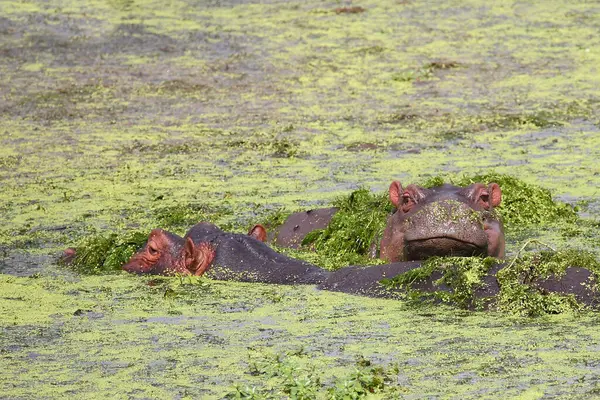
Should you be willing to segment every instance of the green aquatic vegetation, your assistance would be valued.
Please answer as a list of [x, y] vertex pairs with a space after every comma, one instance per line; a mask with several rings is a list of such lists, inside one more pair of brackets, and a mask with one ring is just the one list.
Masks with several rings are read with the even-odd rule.
[[100, 274], [120, 271], [122, 266], [129, 260], [134, 253], [146, 243], [149, 232], [136, 231], [119, 234], [115, 233], [94, 235], [84, 238], [75, 248], [75, 255], [68, 265], [80, 273], [91, 274]]
[[[508, 317], [500, 313], [465, 312], [440, 305], [415, 308], [402, 301], [370, 298], [318, 291], [310, 286], [279, 286], [170, 277], [147, 277], [122, 274], [97, 276], [20, 278], [4, 276], [1, 280], [0, 315], [3, 376], [12, 383], [5, 394], [14, 397], [51, 397], [73, 395], [92, 398], [99, 392], [113, 396], [135, 392], [137, 396], [168, 399], [175, 395], [215, 399], [237, 389], [257, 397], [290, 397], [276, 394], [285, 390], [314, 388], [320, 398], [332, 393], [365, 393], [373, 388], [375, 398], [392, 398], [396, 395], [419, 396], [424, 393], [443, 394], [465, 398], [478, 398], [483, 390], [495, 397], [504, 395], [508, 385], [548, 385], [545, 394], [563, 393], [555, 384], [558, 375], [581, 380], [581, 384], [569, 389], [587, 395], [595, 386], [585, 378], [599, 359], [589, 348], [598, 345], [597, 330], [598, 316], [594, 313], [550, 315], [534, 320]], [[510, 395], [521, 395], [526, 389], [510, 389]]]
[[[407, 298], [419, 301], [432, 300], [449, 304], [466, 309], [493, 309], [510, 314], [525, 316], [538, 316], [546, 314], [556, 314], [581, 310], [587, 306], [578, 301], [573, 294], [563, 294], [546, 290], [539, 284], [550, 278], [561, 279], [568, 267], [581, 267], [590, 270], [593, 274], [594, 279], [586, 283], [593, 292], [598, 291], [598, 278], [600, 274], [600, 264], [593, 253], [570, 249], [522, 254], [507, 263], [497, 272], [496, 277], [499, 287], [499, 293], [492, 296], [482, 297], [476, 295], [477, 290], [486, 288], [485, 278], [489, 275], [493, 266], [498, 264], [499, 260], [493, 258], [463, 257], [436, 257], [424, 261], [422, 266], [381, 282], [386, 286], [392, 288], [400, 288], [406, 291]], [[429, 292], [417, 288], [420, 283], [431, 278], [433, 285], [440, 289]]]
[[555, 293], [548, 293], [537, 284], [549, 278], [559, 278], [564, 276], [566, 269], [570, 267], [582, 267], [591, 271], [595, 279], [587, 283], [592, 290], [597, 291], [600, 274], [600, 264], [593, 253], [572, 249], [566, 249], [557, 251], [545, 251], [537, 253], [529, 253], [519, 256], [505, 267], [498, 272], [497, 277], [501, 289], [497, 303], [497, 308], [502, 311], [514, 314], [533, 316], [550, 313], [561, 313], [575, 310], [579, 310], [583, 307], [574, 296]]
[[291, 214], [285, 210], [286, 209], [281, 207], [279, 208], [263, 210], [262, 209], [262, 213], [257, 213], [257, 217], [256, 222], [261, 224], [265, 227], [268, 232], [282, 225], [289, 216]]
[[277, 251], [290, 257], [300, 259], [328, 270], [335, 270], [350, 265], [376, 265], [385, 263], [386, 262], [378, 258], [373, 258], [367, 254], [364, 255], [351, 252], [345, 252], [337, 253], [333, 250], [329, 250], [328, 244], [324, 242], [324, 248], [327, 250], [320, 252], [311, 250], [310, 246], [299, 249], [294, 249], [278, 247], [274, 247]]
[[497, 209], [500, 213], [507, 230], [517, 229], [527, 226], [557, 223], [557, 222], [572, 223], [576, 221], [578, 217], [575, 209], [570, 205], [560, 201], [553, 200], [551, 192], [547, 189], [527, 182], [510, 175], [493, 173], [462, 177], [450, 180], [455, 184], [465, 186], [475, 182], [489, 183], [494, 182], [500, 185], [502, 192], [502, 202]]
[[[406, 291], [407, 297], [420, 301], [427, 299], [435, 300], [454, 305], [460, 308], [471, 309], [483, 309], [490, 299], [476, 297], [474, 292], [485, 287], [484, 277], [489, 273], [490, 269], [499, 260], [489, 257], [485, 258], [473, 257], [433, 257], [423, 262], [422, 266], [392, 278], [383, 280], [382, 283], [389, 288], [400, 288]], [[436, 287], [445, 286], [450, 290], [439, 290], [432, 292], [427, 292], [413, 288], [413, 285], [417, 284], [426, 279], [431, 278], [434, 273], [442, 275], [433, 282]]]
[[383, 232], [389, 215], [394, 208], [388, 199], [387, 194], [373, 194], [367, 189], [363, 188], [353, 192], [347, 196], [342, 196], [333, 201], [333, 206], [339, 208], [326, 229], [311, 232], [303, 241], [303, 245], [309, 245], [313, 247], [324, 256], [330, 255], [334, 257], [355, 254], [366, 257], [373, 247], [378, 245], [374, 242]]
[[[200, 222], [212, 222], [223, 221], [224, 218], [233, 215], [232, 209], [224, 205], [211, 205], [199, 203], [183, 203], [185, 204], [163, 205], [157, 206], [151, 210], [151, 216], [155, 221], [156, 227], [171, 231], [172, 230], [184, 232], [194, 225]], [[220, 224], [222, 229], [230, 229], [231, 227], [224, 222]]]
[[380, 365], [376, 365], [361, 355], [356, 362], [354, 370], [347, 376], [338, 378], [333, 382], [324, 382], [315, 372], [315, 367], [310, 362], [299, 363], [300, 359], [307, 356], [305, 354], [289, 354], [262, 355], [259, 359], [251, 359], [248, 364], [250, 375], [262, 377], [269, 382], [268, 385], [255, 386], [237, 385], [224, 397], [231, 399], [269, 399], [284, 396], [296, 399], [311, 399], [324, 397], [335, 399], [358, 399], [368, 395], [398, 393], [401, 387], [394, 379], [399, 373], [398, 366], [384, 367]]
[[438, 70], [444, 70], [451, 69], [459, 67], [459, 63], [452, 61], [433, 61], [426, 64], [419, 68], [395, 73], [391, 75], [391, 81], [403, 82], [422, 81], [434, 78], [434, 73]]

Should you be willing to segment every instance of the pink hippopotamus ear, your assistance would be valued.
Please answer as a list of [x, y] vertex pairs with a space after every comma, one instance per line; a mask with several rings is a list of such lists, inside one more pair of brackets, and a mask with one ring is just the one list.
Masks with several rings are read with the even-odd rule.
[[215, 256], [215, 251], [212, 245], [207, 242], [202, 242], [197, 245], [195, 245], [192, 239], [188, 237], [184, 246], [183, 253], [183, 261], [185, 269], [192, 275], [201, 276], [209, 267]]
[[489, 210], [500, 205], [502, 196], [500, 186], [495, 183], [490, 183], [487, 187], [483, 184], [477, 183], [471, 186], [473, 186], [471, 198], [486, 210]]
[[501, 201], [502, 195], [500, 186], [496, 183], [489, 183], [488, 188], [489, 196], [491, 204], [494, 207], [498, 207], [501, 203]]
[[70, 265], [75, 259], [77, 255], [76, 250], [77, 249], [72, 248], [68, 248], [63, 251], [63, 252], [58, 261], [62, 264], [65, 265]]
[[394, 181], [390, 184], [389, 191], [389, 198], [392, 204], [397, 208], [399, 208], [401, 204], [402, 194], [403, 196], [403, 189], [400, 182], [398, 181]]
[[266, 242], [267, 240], [267, 232], [264, 226], [260, 224], [256, 224], [249, 230], [248, 235], [262, 242]]

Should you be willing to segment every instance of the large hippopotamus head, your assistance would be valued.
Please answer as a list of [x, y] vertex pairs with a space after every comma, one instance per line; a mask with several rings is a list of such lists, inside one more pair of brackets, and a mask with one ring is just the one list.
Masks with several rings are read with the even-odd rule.
[[399, 181], [393, 181], [389, 189], [389, 196], [397, 211], [388, 220], [381, 243], [380, 257], [388, 262], [418, 260], [434, 256], [466, 256], [479, 255], [503, 258], [505, 250], [504, 234], [501, 220], [493, 209], [501, 204], [501, 190], [498, 184], [494, 183], [487, 185], [475, 183], [463, 188], [447, 184], [427, 189], [412, 184], [403, 189]]

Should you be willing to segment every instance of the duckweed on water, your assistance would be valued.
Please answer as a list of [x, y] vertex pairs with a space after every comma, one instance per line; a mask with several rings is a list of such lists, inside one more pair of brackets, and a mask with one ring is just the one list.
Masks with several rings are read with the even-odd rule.
[[357, 399], [372, 394], [397, 394], [403, 392], [397, 378], [399, 370], [397, 365], [386, 367], [375, 365], [369, 360], [363, 357], [359, 357], [356, 363], [354, 372], [345, 377], [338, 378], [335, 382], [323, 382], [318, 375], [314, 373], [315, 367], [306, 362], [306, 354], [279, 354], [268, 356], [263, 355], [260, 359], [250, 359], [248, 373], [254, 376], [263, 376], [269, 383], [263, 387], [237, 385], [224, 397], [230, 399], [264, 399], [286, 397], [297, 399], [314, 399], [323, 396], [334, 399]]
[[[156, 226], [169, 231], [176, 230], [186, 230], [190, 227], [202, 221], [216, 221], [220, 219], [224, 216], [228, 216], [232, 215], [231, 208], [224, 206], [211, 206], [204, 204], [199, 204], [189, 203], [187, 204], [177, 204], [169, 206], [164, 206], [156, 207], [152, 212], [156, 222]], [[231, 226], [220, 224], [222, 229], [231, 229]]]

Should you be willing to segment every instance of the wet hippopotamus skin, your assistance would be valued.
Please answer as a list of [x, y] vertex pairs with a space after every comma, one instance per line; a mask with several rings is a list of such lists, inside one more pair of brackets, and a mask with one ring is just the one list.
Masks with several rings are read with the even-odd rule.
[[212, 267], [207, 270], [206, 275], [214, 279], [223, 280], [233, 280], [245, 282], [257, 282], [281, 284], [319, 284], [328, 277], [329, 272], [306, 262], [294, 259], [278, 253], [262, 242], [248, 236], [224, 232], [214, 225], [207, 223], [201, 223], [196, 225], [186, 234], [186, 238], [190, 238], [196, 243], [209, 243], [216, 251]]
[[260, 240], [267, 237], [263, 227], [256, 226], [246, 235], [224, 232], [213, 224], [202, 222], [191, 228], [183, 238], [161, 229], [152, 230], [146, 245], [123, 266], [124, 270], [132, 273], [169, 275], [180, 274], [198, 276], [202, 275], [219, 280], [232, 280], [244, 282], [256, 282], [280, 284], [317, 284], [322, 282], [328, 277], [329, 272], [308, 263], [285, 256], [276, 252]]
[[501, 189], [495, 182], [487, 185], [475, 183], [465, 187], [460, 187], [446, 184], [428, 189], [414, 185], [409, 185], [404, 189], [398, 181], [393, 181], [389, 189], [389, 197], [396, 210], [389, 218], [380, 245], [380, 258], [389, 262], [420, 260], [435, 256], [490, 256], [503, 259], [505, 252], [505, 243], [502, 222], [494, 211], [501, 201]]
[[282, 247], [295, 248], [299, 248], [307, 234], [313, 231], [326, 228], [334, 215], [339, 210], [335, 206], [328, 208], [323, 208], [293, 213], [286, 220], [283, 225], [278, 228], [274, 244]]
[[[322, 290], [332, 291], [377, 298], [387, 298], [394, 299], [399, 298], [404, 291], [398, 288], [389, 288], [382, 284], [382, 280], [391, 278], [421, 266], [421, 262], [415, 261], [409, 261], [373, 266], [350, 266], [333, 272], [318, 288]], [[594, 274], [587, 268], [574, 266], [566, 269], [564, 274], [560, 277], [553, 275], [533, 283], [533, 287], [543, 293], [554, 293], [566, 295], [573, 295], [577, 301], [588, 306], [597, 307], [600, 302], [598, 294], [593, 287], [595, 283]], [[503, 263], [496, 263], [490, 267], [488, 274], [482, 280], [483, 285], [474, 291], [474, 298], [490, 298], [500, 293], [500, 287], [495, 275], [507, 265]], [[426, 278], [412, 283], [411, 288], [425, 292], [444, 291], [452, 291], [448, 286], [434, 284], [442, 276], [441, 272], [437, 271]]]

